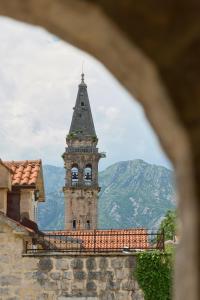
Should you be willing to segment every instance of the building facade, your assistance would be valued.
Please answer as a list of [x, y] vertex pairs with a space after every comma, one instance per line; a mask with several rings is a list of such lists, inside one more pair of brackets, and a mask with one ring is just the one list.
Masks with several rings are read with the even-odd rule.
[[18, 222], [24, 222], [24, 220], [29, 220], [36, 223], [37, 221], [37, 211], [38, 203], [45, 201], [44, 184], [43, 179], [42, 164], [41, 160], [12, 161], [0, 161], [0, 212], [4, 213], [8, 217]]
[[69, 133], [66, 138], [67, 146], [63, 155], [65, 170], [66, 168], [66, 174], [64, 190], [65, 200], [65, 229], [70, 230], [97, 229], [98, 202], [98, 194], [100, 190], [98, 179], [98, 165], [100, 158], [105, 157], [105, 153], [99, 153], [97, 146], [98, 140], [96, 134], [87, 91], [87, 86], [84, 81], [84, 74], [82, 74], [82, 79], [79, 85], [77, 97]]

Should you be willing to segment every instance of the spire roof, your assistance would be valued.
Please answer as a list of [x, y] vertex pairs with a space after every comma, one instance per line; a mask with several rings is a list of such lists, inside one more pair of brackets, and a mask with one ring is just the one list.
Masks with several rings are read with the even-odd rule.
[[79, 84], [77, 97], [76, 99], [76, 103], [74, 109], [72, 120], [69, 132], [69, 134], [75, 134], [80, 137], [89, 136], [96, 136], [96, 134], [92, 116], [87, 90], [87, 86], [84, 81], [84, 73], [82, 73], [81, 76], [81, 83]]

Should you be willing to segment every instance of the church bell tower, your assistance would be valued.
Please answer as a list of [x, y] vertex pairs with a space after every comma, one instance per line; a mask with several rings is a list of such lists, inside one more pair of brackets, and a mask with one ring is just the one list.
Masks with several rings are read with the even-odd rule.
[[105, 157], [105, 153], [99, 153], [97, 148], [98, 138], [97, 138], [93, 121], [87, 90], [87, 86], [84, 81], [84, 74], [82, 74], [81, 82], [79, 85], [77, 97], [69, 133], [66, 138], [67, 146], [63, 155], [65, 170], [66, 170], [65, 185], [63, 189], [65, 197], [65, 229], [70, 230], [97, 229], [98, 204], [98, 194], [100, 190], [98, 182], [98, 164], [101, 157]]

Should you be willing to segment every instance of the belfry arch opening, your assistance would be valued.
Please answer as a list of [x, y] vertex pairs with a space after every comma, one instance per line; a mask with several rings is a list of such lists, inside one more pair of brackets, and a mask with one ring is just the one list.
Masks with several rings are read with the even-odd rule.
[[79, 177], [79, 171], [78, 164], [73, 164], [71, 168], [71, 182], [72, 186], [76, 186], [78, 184], [79, 180], [78, 175]]
[[84, 179], [85, 185], [91, 185], [92, 183], [92, 166], [91, 164], [87, 164], [84, 169]]

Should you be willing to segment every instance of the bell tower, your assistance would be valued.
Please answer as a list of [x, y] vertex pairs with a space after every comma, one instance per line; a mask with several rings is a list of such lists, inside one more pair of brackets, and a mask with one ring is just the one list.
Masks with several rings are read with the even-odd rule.
[[84, 81], [84, 73], [81, 76], [81, 82], [79, 85], [77, 97], [69, 133], [66, 138], [67, 146], [63, 155], [64, 165], [66, 172], [64, 191], [65, 201], [65, 229], [70, 230], [97, 229], [98, 204], [98, 194], [100, 190], [98, 182], [98, 164], [101, 157], [105, 157], [105, 153], [99, 153], [97, 148], [98, 138], [97, 138], [93, 121], [87, 90], [87, 86]]

